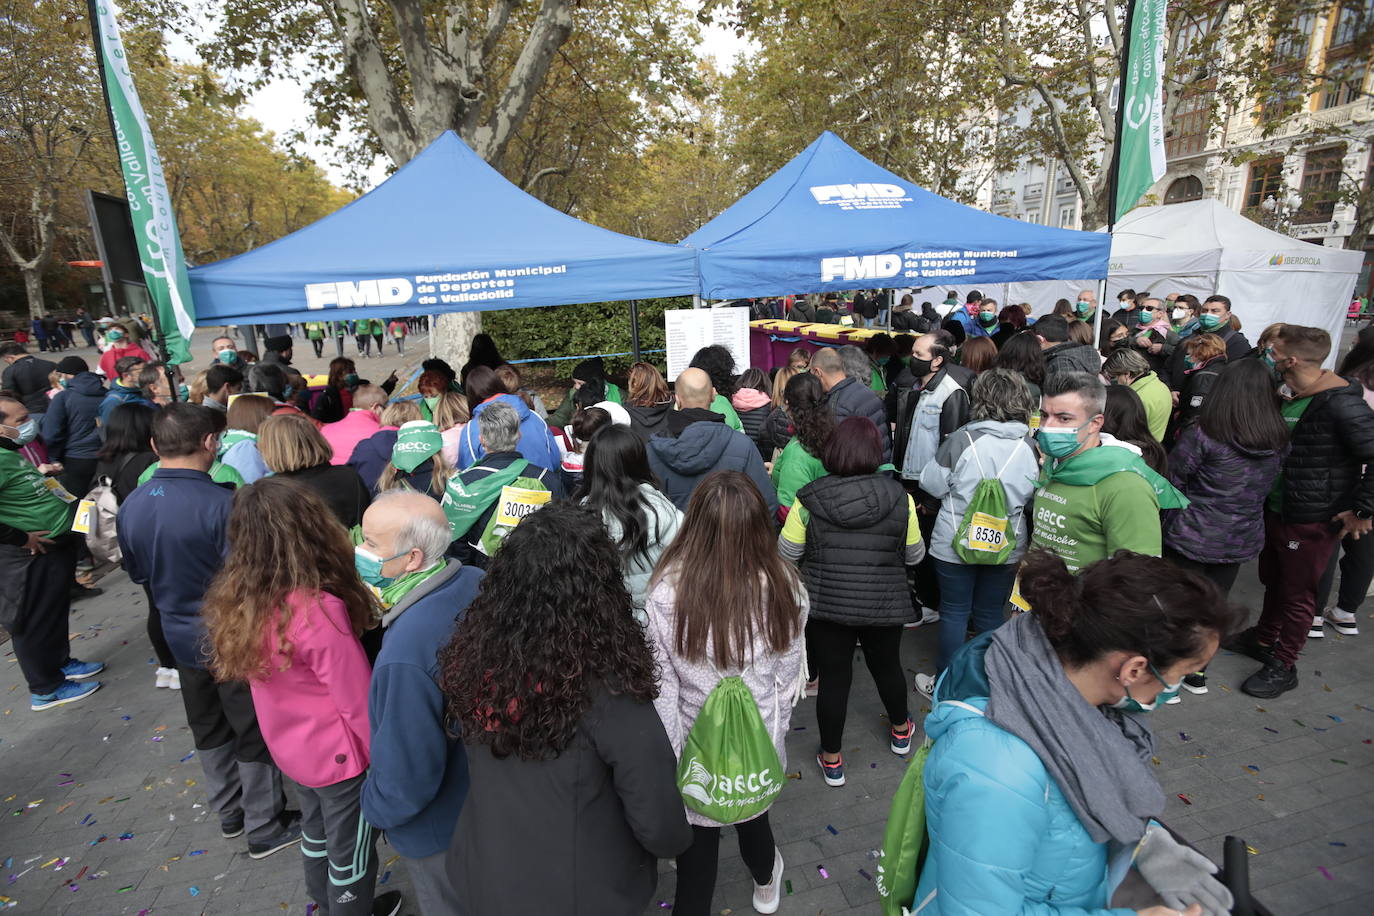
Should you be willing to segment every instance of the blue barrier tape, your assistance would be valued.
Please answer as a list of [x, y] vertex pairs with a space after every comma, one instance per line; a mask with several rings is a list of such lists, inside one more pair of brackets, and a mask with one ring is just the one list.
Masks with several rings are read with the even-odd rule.
[[[520, 364], [555, 361], [578, 360], [584, 360], [599, 357], [616, 357], [633, 355], [633, 351], [570, 356], [513, 360], [507, 361], [513, 364]], [[653, 349], [651, 350], [641, 350], [640, 354], [665, 353], [667, 349]]]

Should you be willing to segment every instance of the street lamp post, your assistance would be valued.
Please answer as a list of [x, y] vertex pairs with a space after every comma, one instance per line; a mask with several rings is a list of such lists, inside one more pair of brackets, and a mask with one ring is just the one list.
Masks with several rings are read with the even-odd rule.
[[1264, 225], [1273, 230], [1286, 233], [1291, 227], [1293, 219], [1301, 207], [1304, 199], [1298, 192], [1291, 190], [1286, 191], [1280, 190], [1281, 198], [1273, 194], [1268, 195], [1260, 204], [1261, 209], [1265, 211]]

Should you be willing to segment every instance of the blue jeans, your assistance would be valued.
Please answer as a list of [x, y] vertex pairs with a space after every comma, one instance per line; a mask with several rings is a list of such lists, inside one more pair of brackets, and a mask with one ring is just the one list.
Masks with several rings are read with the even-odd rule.
[[980, 634], [1003, 624], [1005, 607], [1009, 599], [1017, 570], [1017, 564], [979, 566], [946, 561], [932, 557], [940, 589], [940, 606], [938, 667], [943, 672], [954, 652], [963, 644], [971, 616], [974, 629]]

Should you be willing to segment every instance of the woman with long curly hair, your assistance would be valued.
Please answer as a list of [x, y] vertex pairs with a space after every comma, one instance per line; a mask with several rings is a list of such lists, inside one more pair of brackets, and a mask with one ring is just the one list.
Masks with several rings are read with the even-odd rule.
[[785, 521], [799, 489], [826, 473], [820, 457], [834, 429], [834, 416], [826, 400], [826, 393], [818, 378], [810, 373], [802, 373], [789, 380], [784, 395], [792, 435], [773, 464], [771, 478], [778, 493], [778, 521]]
[[[742, 472], [724, 471], [708, 475], [692, 495], [680, 533], [661, 558], [647, 606], [648, 632], [659, 665], [660, 693], [655, 705], [676, 753], [681, 754], [687, 737], [709, 696], [725, 676], [738, 675], [749, 688], [781, 762], [786, 767], [785, 736], [789, 733], [792, 702], [801, 675], [807, 595], [793, 568], [774, 549], [774, 525], [757, 487]], [[702, 916], [711, 911], [722, 824], [694, 811], [686, 812], [693, 831], [693, 845], [677, 859], [677, 890], [673, 913]], [[766, 811], [735, 824], [740, 852], [755, 884], [753, 906], [759, 913], [775, 913], [781, 894], [782, 861]]]
[[[360, 795], [369, 760], [368, 690], [371, 668], [358, 637], [377, 624], [377, 606], [358, 576], [349, 535], [314, 490], [297, 481], [271, 477], [237, 491], [228, 523], [229, 553], [207, 592], [203, 607], [212, 672], [219, 681], [248, 681], [264, 742], [281, 771], [295, 782], [302, 814], [301, 841], [307, 891], [324, 913], [372, 914], [376, 872], [375, 833], [362, 817]], [[383, 894], [376, 912], [392, 913], [400, 909], [399, 893]], [[335, 902], [341, 897], [354, 901], [345, 908]]]
[[520, 916], [549, 910], [550, 893], [558, 894], [557, 912], [608, 916], [638, 916], [649, 903], [657, 882], [657, 858], [673, 858], [688, 847], [692, 838], [675, 781], [676, 757], [651, 702], [658, 696], [654, 660], [642, 627], [634, 620], [621, 571], [621, 556], [595, 513], [568, 503], [551, 503], [521, 521], [490, 560], [480, 591], [440, 658], [440, 681], [450, 716], [464, 738], [472, 783], [449, 852], [449, 870], [466, 912], [491, 916]]

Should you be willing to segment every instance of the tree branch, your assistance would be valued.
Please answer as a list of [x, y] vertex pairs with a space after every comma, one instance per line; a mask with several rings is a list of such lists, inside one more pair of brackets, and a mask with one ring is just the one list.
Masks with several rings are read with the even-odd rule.
[[547, 74], [555, 53], [570, 35], [573, 26], [571, 0], [543, 0], [542, 6], [512, 70], [502, 97], [485, 123], [474, 132], [473, 145], [481, 157], [494, 166], [498, 166], [517, 127], [522, 122]]
[[390, 158], [398, 165], [408, 162], [421, 148], [414, 126], [393, 80], [371, 19], [366, 0], [330, 0], [336, 13], [342, 47], [349, 63], [349, 69], [355, 76], [367, 100], [367, 119]]

